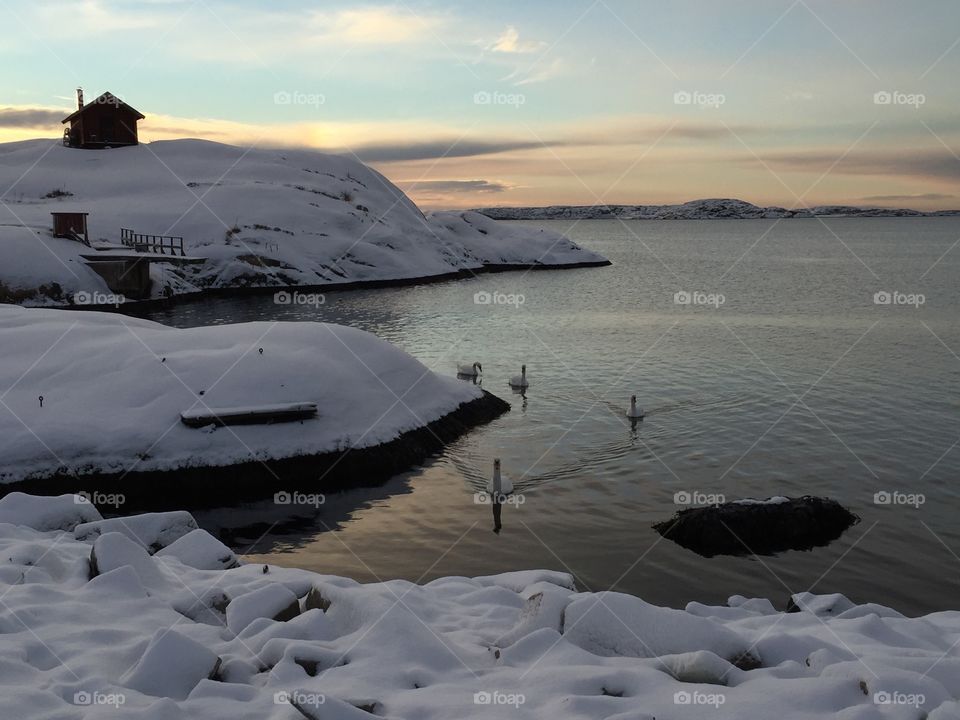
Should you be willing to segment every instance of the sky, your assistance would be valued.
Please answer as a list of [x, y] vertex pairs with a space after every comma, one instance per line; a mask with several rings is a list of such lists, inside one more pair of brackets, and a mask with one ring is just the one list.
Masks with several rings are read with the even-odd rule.
[[569, 204], [661, 204], [711, 197], [735, 197], [763, 205], [798, 206], [847, 204], [935, 209], [960, 208], [960, 3], [952, 0], [529, 0], [354, 2], [269, 0], [0, 0], [0, 142], [62, 135], [61, 119], [75, 108], [75, 88], [82, 85], [87, 101], [108, 90], [148, 116], [141, 124], [141, 142], [193, 136], [250, 147], [303, 146], [353, 155], [377, 168], [426, 208]]

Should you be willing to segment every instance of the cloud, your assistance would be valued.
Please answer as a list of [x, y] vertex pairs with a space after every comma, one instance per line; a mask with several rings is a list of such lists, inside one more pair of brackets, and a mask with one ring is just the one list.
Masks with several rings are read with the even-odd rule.
[[512, 81], [515, 86], [522, 86], [546, 81], [562, 75], [566, 69], [566, 63], [560, 58], [556, 58], [547, 65], [536, 63], [525, 69], [518, 68], [503, 80]]
[[922, 194], [882, 195], [867, 196], [859, 199], [865, 201], [876, 201], [880, 202], [897, 201], [931, 200], [929, 201], [953, 199], [957, 195], [937, 193], [924, 193]]
[[314, 22], [325, 30], [332, 38], [353, 43], [404, 43], [413, 42], [429, 36], [443, 24], [443, 19], [438, 16], [421, 14], [410, 11], [400, 11], [395, 8], [386, 6], [377, 6], [351, 10], [342, 10], [335, 14], [317, 13], [314, 17]]
[[890, 177], [903, 176], [960, 181], [960, 161], [949, 152], [937, 150], [916, 150], [894, 151], [877, 150], [852, 153], [838, 160], [841, 153], [818, 151], [768, 154], [763, 159], [773, 167], [790, 171], [811, 172], [827, 172], [832, 167], [832, 174], [843, 175], [886, 176]]
[[534, 53], [542, 50], [547, 47], [547, 43], [542, 41], [521, 41], [518, 30], [513, 26], [508, 26], [500, 36], [491, 44], [486, 48], [494, 52], [514, 54], [525, 54]]
[[59, 127], [62, 119], [69, 115], [70, 111], [35, 108], [0, 108], [0, 127], [13, 128], [47, 128], [51, 126]]
[[[408, 143], [404, 142], [375, 144], [351, 148], [353, 154], [365, 162], [379, 162], [383, 163], [431, 159], [468, 157], [565, 145], [565, 141], [495, 140], [444, 140], [439, 139]], [[339, 152], [335, 148], [328, 152]]]
[[484, 180], [435, 180], [433, 181], [400, 181], [396, 183], [405, 190], [420, 193], [440, 193], [444, 194], [453, 193], [502, 193], [512, 188], [509, 184]]

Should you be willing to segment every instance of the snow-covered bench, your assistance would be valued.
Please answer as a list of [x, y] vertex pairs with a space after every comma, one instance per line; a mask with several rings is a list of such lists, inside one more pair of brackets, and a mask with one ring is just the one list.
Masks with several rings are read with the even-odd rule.
[[187, 426], [197, 428], [210, 425], [267, 424], [281, 422], [289, 422], [313, 418], [318, 414], [317, 404], [313, 402], [302, 402], [266, 405], [192, 409], [180, 413], [181, 421]]

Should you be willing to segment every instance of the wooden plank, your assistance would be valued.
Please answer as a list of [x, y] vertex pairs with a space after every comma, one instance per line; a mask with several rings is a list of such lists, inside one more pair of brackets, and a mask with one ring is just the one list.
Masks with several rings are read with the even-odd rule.
[[253, 406], [210, 408], [183, 411], [180, 415], [181, 422], [189, 427], [196, 428], [204, 427], [212, 424], [217, 426], [251, 424], [268, 424], [299, 421], [316, 417], [318, 413], [318, 408], [315, 402], [294, 403]]

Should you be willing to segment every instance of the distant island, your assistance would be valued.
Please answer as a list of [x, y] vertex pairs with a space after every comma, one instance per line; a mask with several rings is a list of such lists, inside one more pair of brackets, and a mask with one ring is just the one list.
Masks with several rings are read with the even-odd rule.
[[899, 209], [837, 205], [819, 206], [811, 208], [791, 209], [780, 207], [761, 207], [745, 201], [734, 199], [702, 199], [674, 205], [615, 205], [481, 208], [477, 212], [497, 220], [603, 219], [644, 220], [756, 219], [812, 218], [817, 217], [931, 217], [960, 215], [960, 210], [926, 212], [909, 209]]

